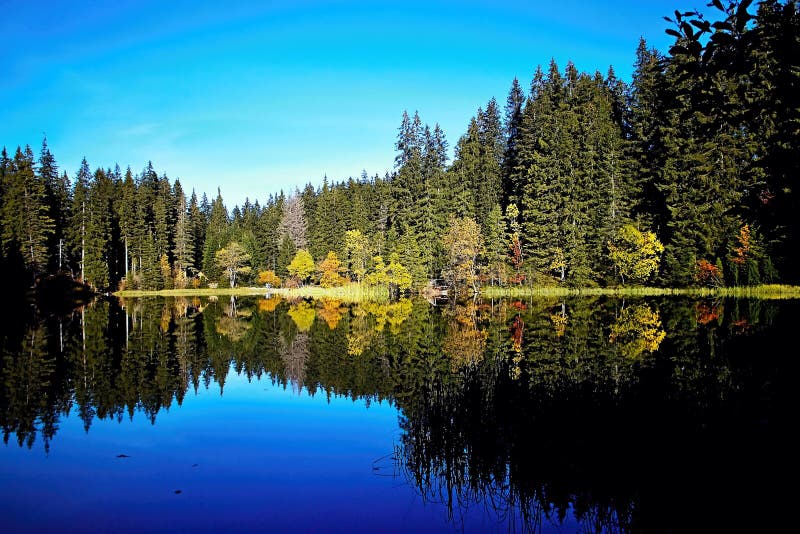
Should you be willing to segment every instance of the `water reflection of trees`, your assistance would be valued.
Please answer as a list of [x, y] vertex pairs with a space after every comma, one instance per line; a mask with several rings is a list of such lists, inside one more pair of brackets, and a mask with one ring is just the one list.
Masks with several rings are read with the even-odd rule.
[[[655, 481], [671, 480], [696, 464], [685, 442], [709, 444], [709, 427], [762, 421], [785, 390], [779, 351], [754, 361], [744, 351], [756, 345], [781, 343], [776, 304], [757, 301], [623, 301], [594, 299], [473, 302], [436, 309], [423, 302], [408, 301], [347, 307], [336, 301], [284, 301], [273, 299], [148, 299], [114, 304], [100, 300], [65, 317], [51, 317], [2, 334], [0, 422], [5, 437], [31, 448], [38, 435], [49, 449], [61, 418], [75, 411], [88, 431], [95, 419], [121, 420], [142, 414], [154, 423], [160, 411], [184, 402], [187, 392], [218, 387], [221, 395], [230, 369], [251, 379], [269, 379], [285, 388], [378, 401], [388, 400], [400, 407], [402, 436], [395, 457], [406, 478], [426, 499], [444, 503], [456, 519], [472, 506], [488, 506], [504, 521], [523, 530], [573, 518], [588, 530], [638, 530], [643, 505], [667, 514], [658, 500], [670, 501]], [[670, 447], [679, 453], [661, 458]]]
[[[777, 307], [771, 303], [745, 301], [722, 303], [692, 303], [673, 300], [647, 304], [581, 300], [563, 304], [552, 301], [504, 304], [478, 317], [494, 333], [493, 322], [509, 326], [506, 346], [493, 346], [491, 333], [484, 360], [458, 369], [447, 384], [433, 383], [403, 404], [402, 438], [395, 455], [403, 473], [425, 499], [445, 504], [455, 520], [466, 515], [470, 507], [487, 506], [513, 530], [536, 531], [545, 524], [560, 526], [570, 517], [585, 531], [684, 530], [687, 520], [705, 516], [718, 529], [732, 518], [708, 513], [718, 505], [741, 513], [731, 521], [743, 521], [745, 507], [763, 521], [758, 505], [774, 505], [768, 498], [752, 496], [752, 482], [772, 496], [770, 462], [763, 461], [781, 441], [763, 422], [781, 420], [780, 402], [790, 386], [776, 387], [777, 373], [788, 364], [782, 347], [789, 332], [773, 330]], [[695, 312], [715, 304], [721, 317], [714, 323], [699, 321]], [[565, 329], [552, 320], [553, 315], [570, 316]], [[770, 355], [765, 359], [753, 358], [756, 345]], [[743, 458], [757, 458], [751, 468]], [[742, 508], [730, 505], [743, 499]]]

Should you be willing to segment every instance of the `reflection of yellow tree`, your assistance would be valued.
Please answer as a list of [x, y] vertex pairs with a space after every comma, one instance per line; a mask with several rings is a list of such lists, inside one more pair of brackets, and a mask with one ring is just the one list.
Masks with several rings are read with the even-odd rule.
[[443, 352], [450, 357], [453, 369], [470, 366], [480, 362], [483, 358], [488, 335], [486, 330], [479, 329], [477, 324], [476, 307], [474, 303], [463, 305], [456, 305], [452, 312], [447, 331], [442, 348]]
[[169, 301], [165, 301], [164, 305], [162, 308], [161, 319], [160, 317], [159, 327], [162, 333], [166, 333], [169, 331], [169, 327], [172, 317], [173, 309]]
[[566, 328], [568, 321], [568, 317], [566, 313], [564, 304], [562, 302], [562, 307], [560, 313], [550, 314], [550, 319], [553, 324], [554, 329], [557, 337], [563, 337], [565, 333]]
[[336, 299], [324, 298], [321, 301], [317, 311], [317, 315], [326, 322], [330, 330], [334, 330], [346, 311], [346, 309], [341, 306], [341, 301]]
[[379, 332], [383, 330], [386, 324], [389, 324], [391, 333], [397, 333], [401, 324], [409, 317], [412, 311], [413, 305], [409, 299], [399, 299], [397, 302], [385, 303], [367, 302], [362, 305], [363, 309], [375, 317], [376, 324], [375, 330]]
[[611, 327], [611, 332], [609, 336], [609, 342], [618, 344], [623, 355], [630, 358], [636, 358], [647, 352], [653, 352], [658, 349], [666, 334], [662, 327], [659, 312], [652, 310], [648, 305], [636, 305], [623, 309], [616, 321]]
[[348, 332], [347, 336], [348, 344], [348, 354], [352, 356], [359, 356], [372, 345], [377, 335], [377, 331], [371, 327], [368, 311], [362, 306], [356, 306], [353, 310]]
[[216, 322], [216, 329], [218, 333], [227, 337], [233, 342], [239, 341], [252, 326], [248, 320], [242, 320], [252, 317], [252, 311], [246, 308], [240, 309], [237, 305], [235, 298], [232, 295], [229, 304], [225, 310], [225, 314], [220, 317]]
[[383, 331], [387, 324], [392, 333], [397, 334], [403, 322], [411, 315], [413, 304], [409, 299], [401, 299], [397, 302], [385, 303], [366, 302], [352, 309], [352, 318], [349, 325], [348, 340], [348, 355], [358, 356], [371, 346], [378, 337], [379, 333]]
[[263, 298], [258, 300], [257, 303], [259, 312], [269, 313], [274, 311], [280, 303], [282, 299], [278, 296], [274, 296], [270, 298]]
[[299, 331], [304, 332], [309, 331], [313, 324], [316, 314], [315, 310], [307, 301], [300, 301], [290, 307], [288, 314], [295, 323]]

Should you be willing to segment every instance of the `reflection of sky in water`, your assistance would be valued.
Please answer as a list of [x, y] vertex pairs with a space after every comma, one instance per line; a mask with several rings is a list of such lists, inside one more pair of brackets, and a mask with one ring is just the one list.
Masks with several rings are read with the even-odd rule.
[[[191, 389], [180, 407], [174, 404], [169, 412], [161, 411], [154, 426], [140, 413], [122, 422], [95, 419], [87, 435], [75, 408], [62, 422], [48, 457], [44, 454], [40, 437], [31, 450], [17, 445], [13, 437], [0, 453], [0, 524], [5, 532], [25, 530], [141, 530], [398, 531], [448, 530], [458, 525], [448, 522], [445, 507], [423, 503], [402, 477], [391, 477], [395, 467], [389, 456], [399, 435], [397, 410], [386, 402], [370, 404], [341, 397], [328, 399], [323, 392], [313, 397], [274, 385], [267, 379], [252, 382], [230, 371], [221, 398], [217, 383], [194, 394]], [[467, 530], [493, 528], [495, 520], [481, 516], [467, 519]], [[116, 458], [125, 453], [131, 458]]]

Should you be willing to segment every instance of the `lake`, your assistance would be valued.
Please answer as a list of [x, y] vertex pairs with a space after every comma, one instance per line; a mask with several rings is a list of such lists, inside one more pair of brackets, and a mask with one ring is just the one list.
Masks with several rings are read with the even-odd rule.
[[1, 332], [0, 419], [5, 445], [0, 448], [0, 531], [69, 531], [582, 532], [614, 532], [768, 530], [791, 524], [796, 447], [796, 339], [800, 302], [792, 300], [558, 298], [431, 304], [423, 300], [347, 305], [342, 302], [220, 297], [99, 301], [65, 314], [11, 314]]

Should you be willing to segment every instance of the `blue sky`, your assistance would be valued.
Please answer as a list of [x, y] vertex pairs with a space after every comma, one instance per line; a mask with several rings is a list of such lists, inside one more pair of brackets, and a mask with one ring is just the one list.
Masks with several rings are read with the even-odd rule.
[[526, 89], [536, 66], [555, 58], [562, 68], [570, 58], [580, 70], [605, 72], [612, 64], [619, 77], [629, 81], [639, 36], [663, 52], [670, 44], [663, 16], [688, 7], [679, 0], [596, 2], [565, 0], [555, 2], [453, 1], [358, 2], [312, 1], [276, 2], [131, 1], [49, 2], [0, 0], [0, 66], [0, 144], [11, 150], [29, 143], [38, 155], [43, 132], [62, 170], [73, 176], [84, 155], [92, 168], [119, 165], [139, 172], [150, 159], [159, 173], [180, 179], [185, 189], [214, 193], [219, 185], [229, 208], [247, 198], [262, 200], [281, 189], [291, 190], [308, 182], [320, 184], [324, 175], [334, 180], [360, 175], [363, 168], [371, 175], [392, 169], [395, 138], [403, 110], [418, 110], [424, 122], [442, 125], [451, 148], [466, 129], [470, 117], [494, 95], [502, 106], [515, 75]]

